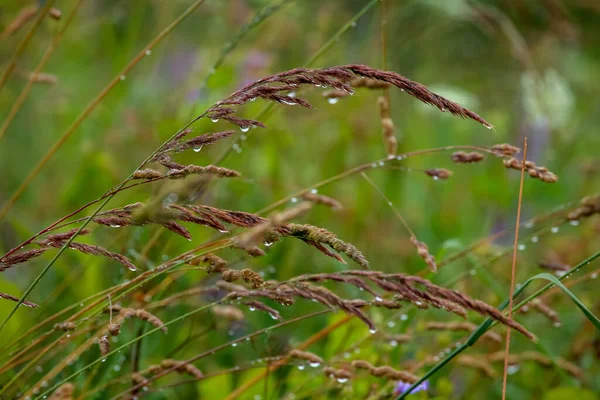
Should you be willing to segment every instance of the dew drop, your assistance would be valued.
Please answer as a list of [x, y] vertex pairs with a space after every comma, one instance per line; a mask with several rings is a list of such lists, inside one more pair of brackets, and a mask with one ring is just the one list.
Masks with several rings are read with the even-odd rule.
[[371, 166], [372, 168], [376, 168], [377, 166], [377, 164], [376, 163], [372, 163]]
[[131, 271], [137, 271], [137, 268], [135, 266], [131, 265], [127, 267], [129, 268], [128, 269]]
[[265, 241], [264, 244], [266, 247], [269, 247], [273, 245], [273, 242], [267, 241]]
[[318, 193], [318, 190], [316, 189], [312, 189], [311, 188], [310, 193], [314, 194]]
[[539, 240], [538, 236], [534, 236], [531, 238], [531, 242], [533, 243], [537, 243]]
[[470, 275], [473, 276], [477, 274], [475, 273], [477, 273], [475, 269], [471, 269], [473, 270], [470, 270]]
[[126, 77], [123, 73], [121, 76], [120, 74], [120, 80], [123, 81], [127, 78]]
[[220, 120], [217, 118], [213, 118], [210, 120], [214, 123], [216, 123]]
[[387, 324], [387, 325], [389, 328], [393, 328], [395, 326], [395, 322], [393, 321], [389, 321]]
[[598, 278], [598, 274], [596, 273], [592, 273], [591, 275], [591, 279], [596, 279]]
[[392, 347], [396, 347], [398, 346], [398, 342], [396, 340], [392, 340], [389, 342]]
[[36, 365], [36, 370], [39, 374], [40, 373], [44, 370], [43, 369], [42, 367], [38, 365], [37, 367]]
[[145, 55], [147, 56], [151, 55], [151, 51], [152, 50], [148, 49], [145, 51]]
[[203, 146], [198, 146], [200, 147], [194, 147], [193, 150], [195, 152], [199, 152], [201, 151]]
[[337, 378], [337, 382], [341, 383], [345, 383], [349, 380], [346, 378]]
[[345, 352], [343, 356], [345, 359], [349, 359], [351, 356], [352, 355], [348, 352]]
[[117, 364], [118, 365], [116, 365], [113, 367], [114, 371], [118, 372], [119, 371], [121, 370], [121, 366]]
[[309, 363], [310, 367], [315, 368], [316, 368], [320, 366], [320, 363], [318, 362], [311, 362]]
[[245, 141], [247, 138], [247, 136], [243, 134], [240, 135], [240, 140]]
[[555, 226], [551, 228], [551, 232], [554, 233], [560, 232], [559, 231], [559, 227]]
[[523, 244], [519, 244], [517, 248], [518, 248], [519, 251], [524, 251], [526, 248], [527, 247]]
[[295, 98], [296, 96], [296, 92], [292, 92], [294, 91], [288, 93], [288, 97]]
[[329, 104], [335, 104], [339, 102], [339, 98], [330, 98], [327, 100]]
[[354, 21], [352, 21], [350, 25], [352, 26], [350, 27], [356, 27], [357, 25], [358, 24]]
[[404, 321], [408, 320], [408, 316], [406, 314], [402, 314], [400, 317], [401, 322], [402, 321]]
[[295, 203], [299, 200], [295, 197], [292, 197], [290, 201], [293, 203]]
[[272, 319], [276, 320], [278, 319], [276, 315], [272, 313], [269, 313], [269, 315]]
[[45, 387], [44, 388], [48, 386], [48, 382], [44, 380], [44, 381], [41, 382], [41, 387]]
[[556, 327], [557, 328], [561, 326], [561, 323], [558, 321], [557, 321], [553, 323], [553, 327]]
[[232, 347], [237, 347], [238, 345], [238, 343], [234, 342], [233, 344], [232, 342]]
[[375, 334], [377, 331], [377, 330], [373, 328], [374, 329], [369, 329], [369, 331], [371, 334]]
[[384, 300], [380, 297], [378, 295], [376, 298], [375, 296], [375, 301], [376, 301], [380, 302]]
[[578, 221], [580, 220], [572, 220], [571, 222], [570, 220], [570, 225], [573, 226], [578, 226], [580, 222]]
[[301, 365], [303, 364], [297, 366], [298, 370], [302, 370], [301, 371], [305, 369], [305, 365]]
[[398, 155], [397, 157], [396, 155], [396, 160], [397, 160], [399, 161], [404, 159], [406, 157], [402, 155]]
[[519, 368], [519, 366], [517, 365], [511, 365], [507, 367], [507, 372], [509, 375], [513, 375], [518, 372]]
[[432, 177], [434, 181], [435, 179], [436, 181], [440, 178], [438, 176], [434, 176]]
[[245, 133], [249, 131], [249, 126], [244, 126], [246, 127], [240, 127], [240, 130]]
[[106, 362], [106, 359], [102, 359], [102, 362]]

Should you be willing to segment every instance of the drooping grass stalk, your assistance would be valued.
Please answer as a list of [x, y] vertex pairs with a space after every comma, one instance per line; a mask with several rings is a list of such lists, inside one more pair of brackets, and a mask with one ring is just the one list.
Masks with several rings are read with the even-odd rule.
[[[88, 105], [47, 152], [44, 156], [31, 171], [13, 194], [0, 210], [0, 221], [4, 218], [29, 185], [38, 175], [49, 161], [81, 124], [104, 99], [112, 89], [121, 82], [121, 77], [124, 76], [131, 70], [157, 45], [184, 20], [196, 10], [200, 6], [207, 0], [197, 0], [192, 4], [186, 10], [161, 32], [132, 59], [102, 90]], [[48, 1], [45, 8], [49, 7], [54, 1]]]
[[[474, 345], [481, 336], [494, 325], [494, 321], [488, 318], [479, 326], [477, 330], [473, 332], [465, 342], [456, 348], [422, 376], [418, 381], [413, 384], [402, 394], [397, 397], [396, 400], [401, 400], [405, 398], [419, 385], [439, 371], [454, 358], [469, 347]], [[559, 282], [565, 279], [591, 263], [591, 262], [600, 257], [600, 251], [583, 260], [561, 277], [555, 279]], [[513, 311], [517, 310], [527, 303], [536, 298], [554, 286], [554, 283], [548, 283], [531, 295], [513, 307]], [[513, 299], [519, 296], [531, 282], [539, 278], [539, 274], [529, 279], [516, 289], [513, 295]], [[509, 304], [510, 299], [507, 298], [497, 309], [504, 310]]]
[[[519, 234], [522, 201], [525, 170], [525, 164], [527, 153], [527, 138], [525, 137], [524, 141], [522, 161], [520, 183], [518, 198], [517, 214], [515, 228], [515, 234], [513, 246], [513, 252], [511, 272], [511, 276], [509, 298], [509, 308], [508, 317], [512, 319], [512, 314], [514, 291], [516, 271], [517, 257]], [[506, 391], [508, 375], [508, 361], [510, 353], [510, 338], [511, 330], [509, 326], [507, 329], [505, 347], [504, 370], [503, 375], [502, 400], [506, 400]]]
[[1, 92], [16, 66], [18, 60], [23, 53], [47, 14], [54, 4], [55, 0], [46, 0], [44, 7], [38, 10], [38, 14], [27, 34], [19, 44], [11, 58], [8, 62], [6, 67], [0, 78], [0, 92]]
[[35, 80], [38, 75], [43, 69], [58, 46], [65, 32], [70, 25], [82, 3], [82, 0], [77, 0], [71, 13], [66, 20], [59, 31], [54, 37], [50, 45], [46, 51], [41, 60], [33, 72], [18, 98], [14, 102], [8, 115], [4, 120], [0, 129], [0, 139], [2, 139], [11, 123], [23, 104], [28, 95], [35, 83]]
[[[312, 67], [316, 61], [332, 47], [335, 45], [344, 34], [356, 25], [357, 21], [361, 18], [372, 8], [378, 3], [378, 0], [371, 0], [330, 38], [324, 45], [319, 48], [303, 66], [304, 67]], [[266, 121], [276, 107], [276, 103], [270, 103], [262, 109], [255, 119], [262, 121]], [[232, 153], [234, 145], [224, 151], [214, 162], [215, 165], [219, 165]], [[240, 145], [241, 139], [239, 135], [234, 141], [234, 144]], [[252, 131], [248, 131], [246, 135], [248, 138]]]

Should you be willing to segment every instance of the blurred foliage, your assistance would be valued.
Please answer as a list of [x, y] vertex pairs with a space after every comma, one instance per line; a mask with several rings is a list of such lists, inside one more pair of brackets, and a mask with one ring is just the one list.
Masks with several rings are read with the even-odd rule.
[[[452, 145], [489, 145], [506, 142], [519, 146], [528, 137], [528, 157], [561, 177], [553, 186], [528, 178], [524, 184], [523, 219], [544, 215], [598, 191], [600, 169], [598, 123], [600, 79], [600, 3], [593, 0], [478, 1], [390, 0], [387, 5], [386, 69], [396, 71], [474, 110], [496, 126], [494, 130], [438, 112], [395, 90], [390, 91], [391, 109], [401, 152]], [[3, 253], [64, 215], [93, 200], [126, 177], [151, 152], [189, 120], [247, 82], [303, 64], [368, 2], [364, 0], [333, 1], [297, 0], [283, 6], [244, 36], [216, 71], [209, 70], [227, 45], [256, 13], [273, 3], [266, 0], [207, 1], [146, 56], [84, 121], [0, 223], [0, 247]], [[4, 204], [35, 165], [83, 109], [135, 55], [190, 4], [190, 0], [83, 1], [83, 5], [43, 72], [57, 76], [56, 85], [36, 84], [0, 143], [0, 203]], [[256, 211], [279, 199], [353, 167], [385, 157], [375, 92], [363, 90], [331, 106], [317, 88], [305, 94], [315, 110], [278, 106], [266, 122], [267, 129], [256, 129], [221, 165], [243, 172], [242, 179], [218, 181], [203, 201], [224, 209]], [[471, 243], [514, 225], [519, 173], [505, 169], [500, 160], [490, 158], [476, 165], [453, 165], [447, 152], [406, 161], [413, 172], [376, 168], [367, 173], [406, 218], [409, 225], [439, 259], [466, 248]], [[325, 227], [362, 250], [375, 270], [417, 273], [425, 267], [410, 244], [408, 234], [386, 204], [365, 180], [356, 175], [318, 191], [344, 203], [342, 212], [316, 207], [302, 221]], [[568, 398], [595, 399], [600, 391], [599, 336], [567, 297], [557, 293], [551, 303], [564, 323], [556, 329], [543, 316], [529, 313], [524, 325], [540, 337], [540, 346], [550, 354], [568, 359], [584, 369], [585, 379], [579, 383], [554, 369], [526, 363], [509, 380], [508, 397], [551, 400]], [[133, 277], [135, 273], [100, 258], [66, 252], [27, 299], [44, 305], [40, 310], [20, 309], [3, 334], [2, 346], [38, 321], [95, 293]], [[357, 355], [352, 346], [370, 334], [355, 320], [309, 348], [327, 360], [336, 357], [342, 361], [359, 357], [394, 367], [442, 350], [461, 336], [455, 333], [420, 332], [412, 343], [393, 347], [386, 341], [365, 341]], [[272, 323], [267, 315], [246, 314], [247, 319], [232, 328], [207, 313], [171, 327], [168, 337], [157, 333], [144, 339], [140, 349], [144, 366], [159, 362], [193, 332], [207, 328], [211, 331], [175, 354], [181, 360]], [[530, 242], [537, 225], [523, 230], [517, 282], [542, 271], [535, 264], [545, 258], [573, 265], [597, 250], [600, 220], [593, 218]], [[455, 288], [495, 305], [509, 293], [510, 255], [489, 266], [489, 257], [513, 244], [510, 234], [427, 277], [441, 285], [476, 267], [486, 267], [460, 281]], [[143, 258], [142, 252], [158, 228], [148, 226], [116, 230], [96, 228], [91, 241], [136, 260], [141, 270], [149, 269], [213, 237], [212, 231], [192, 225], [193, 243], [164, 232]], [[337, 313], [304, 320], [204, 359], [198, 367], [205, 372], [232, 368], [292, 347], [343, 316]], [[304, 273], [341, 271], [348, 268], [295, 241], [284, 240], [269, 248], [266, 258], [242, 259], [238, 251], [224, 250], [223, 257], [264, 273], [266, 278], [282, 280]], [[313, 66], [326, 66], [359, 63], [382, 68], [380, 8], [375, 6], [330, 48]], [[317, 371], [284, 368], [268, 378], [269, 398], [280, 398], [290, 391], [298, 398], [352, 397], [351, 387], [363, 397], [372, 382], [356, 380], [346, 385], [333, 385]], [[430, 382], [431, 391], [411, 398], [499, 399], [502, 382], [452, 363]], [[27, 72], [33, 70], [76, 1], [56, 1], [63, 20], [44, 20], [0, 97], [3, 119], [26, 83]], [[146, 398], [222, 398], [256, 371], [224, 375], [147, 394]], [[395, 313], [373, 309], [371, 315], [388, 335], [416, 331], [427, 320], [449, 320], [453, 317], [437, 310]], [[21, 294], [52, 256], [47, 255], [1, 274], [0, 292]], [[79, 375], [74, 383], [78, 388], [108, 381], [130, 367], [130, 353], [123, 353], [94, 369], [94, 376]], [[144, 185], [117, 195], [109, 208], [149, 199], [161, 186]], [[223, 143], [181, 156], [182, 162], [209, 165], [231, 144]], [[573, 290], [593, 312], [600, 311], [594, 280], [577, 285]], [[206, 279], [203, 271], [185, 271], [161, 298]], [[28, 30], [27, 26], [1, 41], [0, 65], [4, 65]], [[22, 0], [4, 0], [0, 6], [0, 31], [10, 23], [24, 4]], [[417, 170], [434, 167], [453, 168], [454, 174], [449, 181], [434, 181]], [[320, 309], [307, 301], [281, 311], [286, 319]], [[184, 302], [158, 315], [166, 322], [192, 308]], [[198, 122], [194, 128], [197, 133], [228, 129], [227, 123]], [[512, 351], [541, 350], [521, 337], [513, 337]], [[84, 354], [60, 378], [95, 360], [97, 354]], [[257, 101], [244, 107], [243, 115], [253, 119], [266, 105]], [[265, 396], [262, 383], [247, 391], [245, 399]], [[37, 377], [57, 363], [52, 357], [40, 364]], [[14, 304], [2, 300], [0, 314], [3, 320]], [[131, 338], [142, 325], [130, 321], [126, 329]], [[96, 398], [107, 398], [120, 392], [123, 387], [99, 393]], [[339, 288], [349, 296], [361, 295], [352, 288]], [[492, 351], [482, 345], [472, 353]]]

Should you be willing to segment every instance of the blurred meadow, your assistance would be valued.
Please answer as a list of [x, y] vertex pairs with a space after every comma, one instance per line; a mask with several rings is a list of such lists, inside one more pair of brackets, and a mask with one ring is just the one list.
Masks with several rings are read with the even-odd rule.
[[[318, 203], [293, 222], [323, 227], [360, 250], [374, 271], [415, 275], [498, 307], [509, 295], [520, 173], [489, 153], [477, 164], [452, 163], [452, 150], [386, 160], [378, 98], [387, 96], [399, 154], [450, 146], [490, 147], [504, 142], [522, 148], [527, 137], [527, 159], [554, 172], [559, 181], [548, 184], [525, 173], [515, 279], [518, 284], [544, 271], [558, 277], [598, 251], [600, 200], [593, 197], [599, 186], [600, 2], [593, 0], [346, 0], [115, 1], [79, 0], [34, 1], [2, 0], [0, 10], [0, 253], [4, 254], [64, 216], [93, 201], [128, 177], [145, 159], [187, 123], [249, 82], [297, 67], [319, 68], [358, 63], [398, 73], [484, 117], [494, 129], [423, 103], [396, 88], [378, 89], [356, 88], [356, 95], [326, 98], [328, 88], [304, 86], [297, 91], [314, 109], [259, 100], [239, 106], [236, 116], [262, 121], [267, 128], [240, 129], [224, 120], [199, 119], [188, 137], [232, 129], [236, 133], [209, 146], [177, 154], [177, 162], [202, 166], [213, 164], [240, 172], [240, 178], [205, 181], [200, 188], [182, 188], [186, 202], [270, 216], [301, 204], [303, 190], [330, 197], [342, 204], [340, 211]], [[124, 307], [147, 310], [168, 325], [168, 333], [154, 332], [148, 317], [129, 318], [109, 341], [114, 354], [98, 349], [113, 301], [106, 293], [205, 243], [231, 237], [248, 229], [232, 229], [228, 235], [198, 224], [183, 223], [192, 240], [153, 224], [114, 227], [90, 222], [91, 233], [76, 240], [127, 257], [138, 269], [133, 272], [113, 259], [77, 251], [52, 249], [15, 266], [0, 258], [0, 292], [20, 298], [51, 261], [52, 265], [26, 297], [40, 308], [14, 307], [16, 302], [0, 298], [1, 339], [0, 398], [109, 399], [113, 398], [184, 399], [396, 399], [399, 379], [371, 374], [351, 361], [364, 360], [421, 377], [471, 333], [451, 326], [465, 320], [447, 311], [404, 303], [402, 308], [367, 307], [362, 311], [376, 324], [375, 334], [357, 317], [303, 298], [288, 307], [265, 300], [288, 324], [238, 302], [208, 307], [182, 319], [185, 314], [219, 300], [227, 293], [209, 293], [221, 276], [197, 265], [184, 264], [152, 277], [114, 301]], [[536, 343], [512, 329], [506, 398], [513, 399], [600, 399], [600, 331], [565, 292], [555, 287], [514, 313], [514, 319], [539, 338]], [[502, 399], [506, 326], [492, 327], [501, 340], [480, 340], [426, 380], [428, 389], [407, 395], [409, 399]], [[304, 274], [339, 273], [359, 267], [345, 255], [346, 265], [298, 240], [285, 238], [257, 245], [266, 255], [253, 258], [240, 249], [226, 248], [214, 252], [236, 270], [256, 270], [264, 280], [284, 282]], [[159, 180], [120, 191], [102, 210], [164, 201], [165, 193], [181, 189], [188, 180]], [[600, 265], [595, 260], [563, 282], [592, 314], [600, 312], [597, 275]], [[207, 352], [192, 363], [197, 371], [178, 369], [146, 383], [142, 372], [167, 360], [187, 360]], [[332, 281], [319, 283], [344, 299], [374, 300], [372, 295], [353, 285]], [[437, 273], [428, 270], [401, 218], [438, 263]], [[286, 355], [296, 348], [322, 357], [317, 367]], [[453, 171], [449, 179], [431, 179], [423, 170], [441, 167]], [[84, 308], [73, 331], [53, 327]], [[325, 180], [364, 164], [370, 167], [329, 183]], [[488, 317], [470, 309], [466, 320], [477, 326]], [[159, 302], [195, 288], [200, 291], [163, 306]], [[31, 75], [50, 48], [47, 62], [28, 89]], [[535, 279], [524, 293], [528, 296], [549, 282]], [[68, 220], [92, 216], [97, 203]], [[31, 32], [45, 6], [53, 8]], [[168, 202], [184, 204], [181, 192]], [[52, 233], [80, 227], [83, 220]], [[24, 20], [26, 6], [36, 10]], [[19, 252], [40, 247], [33, 242]]]

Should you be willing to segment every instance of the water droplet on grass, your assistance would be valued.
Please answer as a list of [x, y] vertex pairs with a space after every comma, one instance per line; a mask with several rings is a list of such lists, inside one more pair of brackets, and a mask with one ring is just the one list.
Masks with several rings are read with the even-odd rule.
[[246, 127], [240, 127], [240, 130], [245, 133], [249, 131], [250, 127], [248, 126], [244, 126]]
[[339, 98], [330, 98], [327, 100], [329, 104], [335, 104], [339, 102]]

